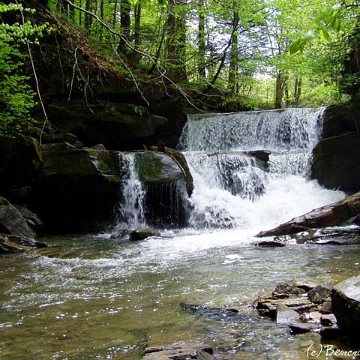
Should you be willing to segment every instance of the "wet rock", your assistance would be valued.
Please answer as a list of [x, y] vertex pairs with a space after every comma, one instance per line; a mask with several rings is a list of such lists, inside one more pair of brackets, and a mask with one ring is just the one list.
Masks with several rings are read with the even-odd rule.
[[320, 304], [324, 302], [330, 298], [330, 296], [332, 289], [332, 285], [330, 284], [325, 284], [323, 285], [319, 285], [317, 286], [313, 289], [308, 292], [308, 296], [309, 298], [313, 303]]
[[319, 326], [313, 323], [310, 323], [298, 321], [299, 322], [294, 322], [288, 325], [290, 329], [293, 334], [301, 334], [305, 333], [319, 329]]
[[16, 209], [20, 212], [26, 221], [30, 228], [34, 230], [38, 235], [41, 230], [43, 224], [42, 220], [33, 212], [27, 208], [26, 207], [15, 204]]
[[27, 222], [19, 210], [13, 205], [9, 201], [2, 197], [0, 197], [0, 227], [6, 230], [7, 233], [24, 238], [34, 239], [36, 237], [36, 233], [28, 226]]
[[276, 305], [276, 321], [277, 325], [288, 325], [294, 322], [300, 318], [299, 313], [292, 309], [286, 305], [281, 303], [280, 303]]
[[[38, 141], [32, 138], [20, 136], [20, 137], [13, 139], [0, 137], [0, 168], [1, 188], [2, 194], [14, 202], [14, 199], [9, 197], [13, 189], [27, 188], [32, 185], [37, 176], [42, 160], [42, 150]], [[29, 193], [24, 192], [20, 195], [26, 198]]]
[[98, 224], [105, 226], [113, 219], [113, 210], [120, 200], [121, 186], [119, 157], [117, 152], [89, 149], [79, 149], [68, 143], [58, 143], [43, 144], [43, 162], [33, 192], [34, 208], [44, 222], [44, 231], [51, 233], [61, 233], [83, 231], [95, 231], [99, 230]]
[[331, 301], [324, 301], [320, 310], [321, 313], [324, 314], [331, 314], [333, 312], [332, 303]]
[[310, 311], [317, 306], [311, 302], [307, 297], [292, 297], [284, 298], [268, 297], [263, 298], [259, 298], [256, 307], [260, 314], [266, 316], [276, 319], [276, 308], [278, 304], [282, 304], [287, 306], [292, 309], [298, 312], [303, 312]]
[[296, 296], [294, 297], [300, 296], [306, 294], [306, 291], [298, 286], [295, 282], [287, 282], [285, 283], [279, 283], [275, 288], [272, 294], [275, 297], [283, 297]]
[[16, 236], [5, 234], [0, 234], [0, 254], [6, 254], [19, 253], [27, 251], [31, 249], [41, 249], [49, 247], [47, 244], [36, 241], [33, 239]]
[[5, 234], [0, 234], [0, 254], [7, 254], [20, 253], [25, 251], [25, 249], [21, 246], [17, 245], [17, 244], [12, 242]]
[[349, 196], [342, 200], [326, 206], [313, 210], [306, 214], [295, 218], [272, 229], [265, 231], [263, 231], [256, 235], [257, 237], [274, 236], [293, 234], [308, 230], [314, 228], [320, 228], [339, 225], [360, 213], [360, 192], [359, 192]]
[[322, 315], [320, 319], [321, 325], [329, 327], [330, 325], [330, 327], [337, 324], [337, 320], [334, 314], [325, 314], [327, 315]]
[[257, 246], [267, 248], [281, 247], [285, 247], [285, 243], [281, 241], [275, 240], [270, 240], [266, 241], [261, 241], [254, 244]]
[[162, 184], [176, 181], [185, 179], [185, 175], [182, 168], [179, 165], [174, 159], [165, 153], [153, 151], [146, 151], [144, 152], [140, 152], [136, 154], [136, 168], [140, 181], [146, 185]]
[[147, 360], [163, 360], [170, 359], [183, 360], [192, 359], [207, 360], [216, 359], [213, 355], [213, 350], [211, 346], [203, 344], [182, 344], [178, 345], [174, 345], [163, 347], [149, 347], [145, 349], [145, 355], [143, 358]]
[[130, 233], [129, 238], [132, 241], [137, 241], [146, 239], [146, 238], [154, 236], [159, 237], [161, 236], [160, 232], [158, 230], [151, 228], [142, 228], [135, 230]]
[[349, 337], [349, 338], [354, 344], [358, 344], [358, 335], [360, 332], [360, 276], [356, 276], [348, 279], [334, 286], [331, 296], [334, 314], [336, 317], [338, 325], [342, 332]]
[[269, 161], [269, 159], [271, 152], [266, 150], [256, 150], [252, 151], [249, 151], [245, 153], [253, 156], [262, 161], [267, 162]]
[[351, 245], [360, 243], [360, 227], [356, 226], [344, 226], [342, 227], [334, 227], [321, 229], [314, 232], [312, 236], [308, 239], [310, 243], [314, 244], [323, 245]]
[[321, 140], [313, 150], [313, 160], [311, 170], [311, 178], [318, 180], [320, 184], [329, 189], [337, 189], [352, 193], [360, 190], [360, 132], [355, 131]]
[[332, 326], [322, 326], [319, 332], [320, 335], [323, 340], [335, 340], [340, 338], [342, 334], [342, 333], [339, 327], [336, 324]]
[[157, 146], [152, 146], [148, 149], [155, 151], [162, 151], [172, 158], [177, 164], [182, 171], [186, 182], [186, 187], [189, 198], [190, 197], [194, 189], [193, 178], [188, 165], [185, 157], [184, 154], [177, 150], [164, 146], [162, 150]]

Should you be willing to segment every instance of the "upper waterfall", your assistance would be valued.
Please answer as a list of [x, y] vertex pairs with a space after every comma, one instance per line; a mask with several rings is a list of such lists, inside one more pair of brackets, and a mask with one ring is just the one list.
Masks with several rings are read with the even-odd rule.
[[[284, 221], [327, 203], [341, 198], [342, 194], [323, 189], [314, 181], [308, 181], [306, 175], [311, 159], [311, 151], [321, 137], [322, 127], [323, 109], [292, 109], [224, 114], [190, 115], [182, 134], [179, 146], [184, 152], [194, 179], [194, 192], [190, 199], [192, 208], [189, 225], [196, 228], [231, 228], [254, 229], [260, 224], [265, 227]], [[248, 150], [271, 150], [270, 159], [266, 161], [257, 158]]]
[[204, 114], [188, 115], [188, 121], [183, 131], [180, 141], [180, 149], [188, 151], [244, 150], [263, 149], [273, 150], [298, 149], [310, 149], [315, 146], [321, 136], [322, 126], [322, 116], [324, 108], [317, 109], [305, 108], [288, 108], [290, 109], [221, 114]]

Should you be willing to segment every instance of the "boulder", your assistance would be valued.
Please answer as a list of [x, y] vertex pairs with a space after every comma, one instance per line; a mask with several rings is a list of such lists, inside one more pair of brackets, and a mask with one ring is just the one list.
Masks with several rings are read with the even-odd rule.
[[314, 228], [319, 228], [339, 225], [360, 213], [360, 192], [348, 196], [344, 199], [335, 203], [321, 207], [301, 216], [295, 218], [272, 229], [265, 231], [263, 231], [256, 235], [257, 237], [274, 236], [293, 234]]
[[358, 339], [360, 331], [360, 276], [356, 276], [345, 280], [334, 286], [331, 294], [333, 311], [336, 317], [338, 326], [345, 335], [347, 335], [354, 344], [358, 345]]
[[2, 197], [0, 197], [0, 228], [5, 231], [9, 234], [17, 236], [28, 239], [34, 239], [36, 236], [35, 232], [28, 226], [27, 222], [19, 210], [9, 202], [9, 201]]
[[11, 194], [18, 198], [27, 199], [30, 193], [30, 188], [37, 176], [42, 160], [42, 149], [37, 140], [27, 137], [8, 138], [0, 137], [0, 154], [1, 152], [0, 163], [1, 194], [13, 200], [10, 194]]
[[45, 231], [52, 233], [55, 232], [59, 233], [98, 230], [99, 224], [105, 225], [112, 221], [114, 207], [118, 204], [121, 190], [120, 171], [120, 162], [117, 152], [92, 149], [79, 149], [68, 143], [58, 143], [43, 144], [43, 163], [40, 169], [38, 179], [34, 187], [33, 200], [33, 206], [44, 222]]
[[345, 104], [341, 105], [333, 105], [326, 108], [324, 112], [323, 119], [323, 139], [340, 135], [350, 132], [356, 131], [360, 128], [360, 124], [359, 109], [355, 108], [353, 104]]
[[360, 132], [350, 132], [342, 135], [328, 138], [321, 141], [317, 144], [313, 151], [313, 162], [311, 168], [311, 178], [318, 180], [320, 184], [329, 189], [339, 189], [349, 193], [353, 193], [360, 190]]
[[191, 173], [184, 168], [186, 161], [180, 164], [179, 157], [174, 156], [175, 149], [171, 156], [166, 153], [155, 151], [143, 151], [135, 153], [135, 169], [138, 177], [144, 186], [146, 192], [144, 208], [145, 208], [145, 216], [147, 221], [150, 226], [161, 227], [163, 226], [172, 227], [186, 226], [188, 219], [188, 194], [191, 193], [193, 187]]
[[155, 229], [151, 228], [142, 228], [135, 230], [130, 233], [129, 238], [132, 242], [133, 241], [143, 240], [149, 237], [154, 236], [160, 237], [161, 235], [159, 231]]
[[329, 300], [332, 289], [332, 285], [330, 284], [325, 284], [323, 285], [319, 285], [309, 291], [308, 294], [309, 299], [314, 303], [319, 304], [321, 304], [328, 300]]
[[146, 151], [144, 152], [140, 152], [136, 154], [135, 166], [139, 179], [143, 184], [148, 185], [154, 185], [167, 183], [171, 182], [175, 182], [178, 180], [185, 180], [185, 175], [182, 169], [176, 161], [171, 157], [165, 153], [152, 151]]

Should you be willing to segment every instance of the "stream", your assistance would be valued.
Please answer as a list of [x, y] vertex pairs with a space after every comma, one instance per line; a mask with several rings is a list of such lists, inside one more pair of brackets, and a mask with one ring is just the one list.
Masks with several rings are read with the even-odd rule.
[[[254, 246], [256, 234], [315, 208], [342, 199], [344, 193], [324, 189], [307, 177], [312, 149], [321, 135], [321, 118], [323, 109], [289, 109], [284, 111], [198, 116], [190, 116], [182, 137], [180, 146], [188, 161], [194, 180], [194, 192], [190, 199], [189, 227], [182, 229], [159, 229], [162, 237], [152, 237], [140, 242], [112, 238], [112, 229], [101, 234], [50, 236], [39, 239], [60, 248], [56, 256], [42, 256], [36, 253], [0, 257], [0, 359], [11, 360], [38, 359], [141, 359], [145, 348], [180, 343], [207, 343], [223, 359], [308, 359], [307, 350], [313, 341], [316, 347], [321, 339], [318, 334], [291, 335], [287, 327], [279, 327], [271, 320], [260, 316], [252, 305], [258, 296], [270, 293], [277, 283], [292, 280], [316, 283], [337, 282], [359, 273], [360, 249], [358, 245], [341, 246], [291, 243], [282, 248], [263, 248]], [[127, 186], [129, 203], [120, 208], [123, 217], [135, 206], [137, 196], [145, 196], [135, 176], [129, 178], [135, 187]], [[182, 303], [215, 307], [228, 305], [237, 307], [240, 312], [229, 316], [217, 311], [193, 312]], [[269, 168], [243, 151], [271, 150]], [[129, 216], [131, 224], [147, 225], [142, 212], [138, 211]]]

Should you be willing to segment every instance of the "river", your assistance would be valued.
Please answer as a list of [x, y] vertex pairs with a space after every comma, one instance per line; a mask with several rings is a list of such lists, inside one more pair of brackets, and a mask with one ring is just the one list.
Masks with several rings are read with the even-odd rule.
[[[353, 275], [358, 275], [360, 250], [356, 245], [339, 246], [289, 243], [285, 248], [261, 248], [254, 245], [257, 233], [296, 216], [344, 197], [342, 192], [326, 190], [307, 178], [311, 149], [321, 136], [321, 109], [294, 109], [289, 111], [239, 115], [190, 116], [182, 138], [182, 147], [194, 178], [195, 189], [190, 201], [189, 227], [185, 229], [160, 229], [162, 236], [149, 238], [141, 242], [130, 242], [125, 239], [112, 239], [110, 230], [100, 234], [46, 237], [42, 240], [59, 247], [59, 252], [52, 256], [33, 254], [2, 257], [0, 263], [0, 294], [1, 306], [0, 329], [0, 358], [12, 360], [35, 359], [140, 359], [145, 347], [182, 343], [208, 343], [224, 359], [306, 359], [310, 341], [319, 344], [318, 334], [290, 335], [288, 328], [278, 327], [272, 320], [260, 317], [252, 305], [258, 296], [271, 292], [277, 283], [293, 279], [314, 283], [337, 282]], [[237, 306], [239, 313], [226, 316], [220, 311], [191, 312], [182, 303], [218, 307], [226, 305]], [[260, 162], [242, 151], [271, 150], [270, 168], [264, 168]], [[131, 216], [131, 222], [146, 222], [141, 211]], [[135, 195], [144, 196], [138, 182], [134, 179]]]

